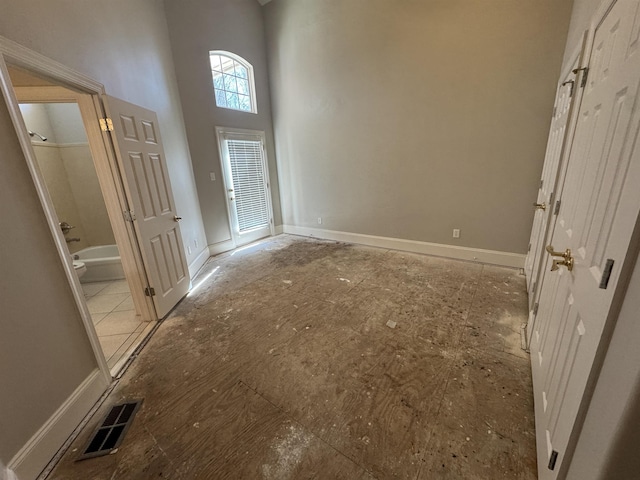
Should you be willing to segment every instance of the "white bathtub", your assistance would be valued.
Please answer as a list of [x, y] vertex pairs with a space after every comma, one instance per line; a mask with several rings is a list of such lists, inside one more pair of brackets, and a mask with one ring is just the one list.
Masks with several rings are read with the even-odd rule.
[[95, 246], [86, 248], [75, 253], [73, 257], [85, 263], [87, 271], [81, 278], [81, 283], [86, 283], [116, 280], [125, 278], [117, 245], [105, 245], [101, 246]]

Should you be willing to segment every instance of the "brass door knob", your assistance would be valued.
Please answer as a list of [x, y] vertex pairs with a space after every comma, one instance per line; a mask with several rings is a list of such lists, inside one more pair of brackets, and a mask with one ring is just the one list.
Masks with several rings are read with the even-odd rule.
[[544, 202], [542, 203], [534, 203], [533, 205], [535, 209], [539, 209], [545, 211], [546, 209], [546, 203]]
[[560, 266], [566, 266], [569, 271], [572, 271], [574, 265], [574, 261], [571, 250], [567, 248], [564, 252], [556, 252], [551, 244], [546, 247], [546, 251], [552, 256], [559, 257], [563, 260], [558, 259], [554, 259], [552, 264], [551, 271], [555, 271], [559, 269]]

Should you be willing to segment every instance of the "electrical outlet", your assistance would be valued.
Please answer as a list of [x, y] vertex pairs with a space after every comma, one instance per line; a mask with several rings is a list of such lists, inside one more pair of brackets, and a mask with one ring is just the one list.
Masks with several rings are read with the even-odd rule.
[[187, 254], [190, 255], [191, 255], [192, 251], [191, 246], [187, 246]]
[[214, 172], [210, 172], [210, 179], [211, 181], [215, 181], [216, 180], [216, 176]]
[[319, 223], [317, 224], [322, 224], [322, 217], [318, 217], [317, 222]]
[[460, 238], [460, 229], [453, 229], [453, 238]]

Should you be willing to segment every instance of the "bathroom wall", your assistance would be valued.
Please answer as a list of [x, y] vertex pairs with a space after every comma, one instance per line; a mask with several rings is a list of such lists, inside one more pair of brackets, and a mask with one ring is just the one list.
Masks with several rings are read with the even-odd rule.
[[42, 142], [37, 136], [33, 137], [33, 146], [39, 166], [46, 183], [60, 222], [64, 221], [76, 227], [68, 233], [67, 238], [80, 238], [79, 242], [67, 243], [71, 254], [89, 246], [114, 244], [115, 240], [96, 174], [81, 116], [76, 103], [69, 104], [22, 104], [21, 109], [26, 124], [29, 129], [47, 137], [47, 142]]

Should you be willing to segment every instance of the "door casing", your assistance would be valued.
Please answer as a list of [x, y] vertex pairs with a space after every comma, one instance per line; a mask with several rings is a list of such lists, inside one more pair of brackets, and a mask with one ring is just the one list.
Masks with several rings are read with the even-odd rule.
[[227, 136], [239, 139], [254, 140], [260, 140], [263, 146], [262, 153], [262, 158], [265, 178], [267, 183], [267, 204], [269, 219], [270, 219], [269, 226], [270, 236], [275, 235], [270, 183], [270, 176], [268, 166], [268, 160], [266, 152], [266, 136], [264, 131], [219, 127], [215, 128], [223, 177], [224, 191], [228, 217], [231, 240], [234, 248], [241, 246], [256, 240], [242, 241], [235, 230], [236, 226], [234, 220], [234, 208], [229, 197], [229, 191], [232, 187], [231, 173], [226, 163], [223, 145], [224, 138]]

